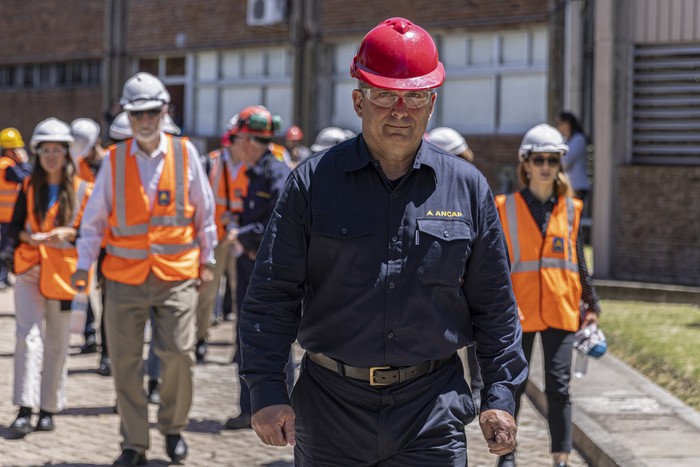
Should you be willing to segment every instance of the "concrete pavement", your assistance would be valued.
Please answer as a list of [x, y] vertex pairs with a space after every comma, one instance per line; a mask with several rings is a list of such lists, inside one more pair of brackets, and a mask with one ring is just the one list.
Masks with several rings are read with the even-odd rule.
[[[12, 290], [0, 293], [0, 467], [58, 466], [109, 466], [119, 453], [118, 417], [112, 412], [115, 399], [112, 379], [95, 374], [99, 354], [83, 355], [78, 354], [81, 337], [73, 337], [68, 361], [67, 408], [55, 417], [56, 431], [49, 433], [33, 433], [20, 440], [11, 439], [7, 428], [16, 415], [16, 407], [12, 405], [13, 358], [14, 346], [14, 304]], [[289, 447], [282, 448], [268, 447], [259, 442], [252, 430], [226, 431], [221, 424], [237, 411], [238, 380], [235, 365], [231, 365], [233, 324], [226, 322], [212, 328], [210, 350], [206, 364], [195, 366], [195, 396], [189, 425], [183, 434], [191, 451], [184, 464], [188, 466], [288, 467], [293, 465], [293, 450]], [[550, 466], [549, 441], [544, 420], [529, 402], [525, 400], [519, 424], [519, 466], [531, 467]], [[469, 466], [490, 467], [495, 465], [496, 457], [489, 454], [477, 423], [473, 423], [467, 428], [469, 443]], [[155, 427], [156, 407], [150, 408], [151, 430], [151, 448], [148, 453], [149, 465], [156, 466], [170, 465], [164, 450], [163, 438]], [[587, 465], [577, 453], [573, 453], [570, 465], [576, 467]]]

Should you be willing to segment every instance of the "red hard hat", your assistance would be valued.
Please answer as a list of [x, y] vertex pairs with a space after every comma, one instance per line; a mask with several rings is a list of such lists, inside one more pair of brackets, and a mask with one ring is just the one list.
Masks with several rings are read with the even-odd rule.
[[272, 138], [275, 132], [279, 131], [281, 124], [281, 118], [277, 115], [272, 115], [270, 111], [265, 107], [261, 105], [245, 107], [238, 115], [238, 121], [236, 127], [237, 133], [246, 133], [251, 134], [265, 138]]
[[292, 125], [294, 126], [289, 127], [286, 133], [286, 140], [297, 141], [301, 141], [303, 138], [304, 133], [300, 127], [296, 125]]
[[401, 90], [422, 90], [435, 88], [442, 85], [445, 75], [443, 64], [439, 61], [437, 49], [432, 38], [424, 29], [408, 20], [400, 17], [396, 17], [385, 20], [373, 29], [365, 36], [351, 65], [351, 76], [379, 88]]

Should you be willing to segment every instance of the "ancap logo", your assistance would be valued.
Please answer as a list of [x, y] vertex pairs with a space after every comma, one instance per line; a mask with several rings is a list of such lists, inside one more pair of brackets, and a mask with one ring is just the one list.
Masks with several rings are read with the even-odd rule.
[[555, 237], [553, 238], [553, 242], [552, 251], [555, 253], [563, 253], [564, 251], [564, 238], [562, 237]]
[[426, 216], [445, 217], [451, 218], [456, 217], [462, 217], [463, 213], [462, 212], [452, 211], [435, 211], [433, 214], [433, 210], [429, 210], [426, 214]]
[[168, 190], [159, 190], [158, 193], [158, 205], [162, 206], [166, 206], [170, 204], [171, 198], [171, 192]]

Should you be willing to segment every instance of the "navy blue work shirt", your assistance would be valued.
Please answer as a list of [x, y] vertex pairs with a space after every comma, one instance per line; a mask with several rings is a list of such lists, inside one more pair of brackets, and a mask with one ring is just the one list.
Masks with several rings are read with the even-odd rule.
[[386, 179], [361, 135], [308, 158], [293, 171], [276, 206], [262, 242], [241, 314], [242, 376], [250, 388], [253, 412], [272, 404], [289, 404], [283, 370], [295, 337], [306, 351], [323, 354], [353, 366], [408, 366], [449, 356], [465, 345], [475, 343], [485, 386], [482, 409], [499, 409], [514, 413], [514, 391], [527, 377], [527, 365], [521, 347], [521, 330], [511, 283], [505, 242], [493, 197], [484, 177], [473, 165], [423, 141], [411, 169], [395, 186]]
[[239, 227], [238, 240], [246, 251], [256, 252], [261, 242], [266, 227], [278, 199], [284, 188], [287, 179], [290, 173], [290, 169], [285, 163], [278, 160], [268, 151], [259, 159], [257, 163], [246, 171], [249, 182], [247, 195], [243, 201], [243, 210], [239, 218]]

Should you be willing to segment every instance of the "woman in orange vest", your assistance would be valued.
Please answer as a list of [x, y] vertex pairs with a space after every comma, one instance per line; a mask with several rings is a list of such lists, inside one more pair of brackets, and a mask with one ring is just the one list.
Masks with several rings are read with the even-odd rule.
[[[76, 292], [70, 285], [70, 279], [77, 266], [77, 253], [74, 243], [84, 207], [90, 193], [91, 185], [75, 176], [75, 168], [68, 154], [69, 146], [73, 141], [70, 128], [67, 124], [53, 117], [38, 124], [31, 139], [31, 149], [38, 157], [38, 162], [31, 176], [25, 179], [14, 210], [10, 231], [15, 244], [15, 271], [16, 339], [14, 369], [14, 386], [13, 403], [19, 406], [18, 416], [10, 426], [10, 432], [21, 437], [32, 431], [50, 431], [54, 429], [53, 414], [62, 410], [65, 404], [64, 383], [66, 372], [65, 364], [69, 342], [70, 309], [71, 301]], [[40, 410], [36, 426], [31, 425], [32, 409], [38, 406]]]
[[[541, 123], [529, 130], [524, 137], [519, 150], [519, 165], [517, 171], [521, 184], [526, 187], [519, 192], [496, 196], [496, 203], [508, 246], [511, 264], [511, 276], [523, 331], [522, 344], [526, 358], [530, 363], [535, 335], [540, 334], [543, 351], [545, 375], [545, 391], [548, 403], [548, 423], [551, 441], [551, 450], [555, 467], [566, 467], [572, 445], [571, 402], [569, 392], [574, 333], [582, 326], [597, 322], [600, 310], [596, 293], [586, 266], [581, 238], [579, 234], [582, 202], [574, 198], [572, 189], [561, 163], [568, 150], [563, 137], [555, 128]], [[515, 467], [515, 452], [499, 457], [498, 467]], [[517, 416], [525, 384], [516, 393], [515, 415]]]

